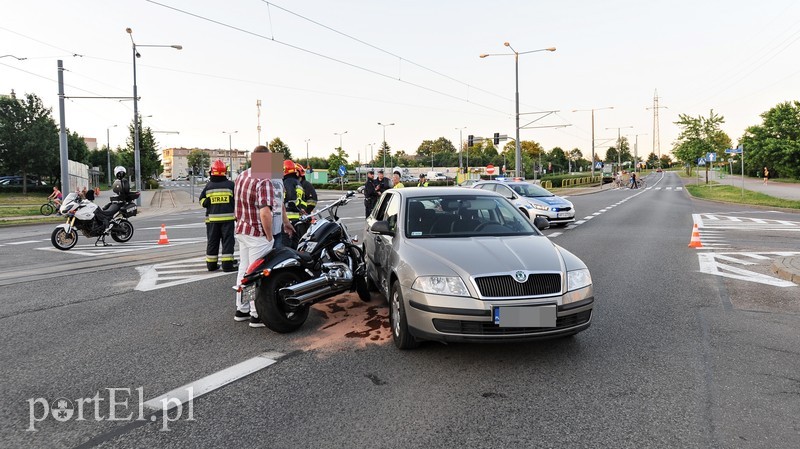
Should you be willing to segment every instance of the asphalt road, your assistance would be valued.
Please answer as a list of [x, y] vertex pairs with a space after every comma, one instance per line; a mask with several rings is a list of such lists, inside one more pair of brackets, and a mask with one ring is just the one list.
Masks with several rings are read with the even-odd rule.
[[[691, 201], [676, 174], [650, 176], [647, 190], [607, 190], [571, 198], [579, 214], [577, 224], [545, 231], [553, 241], [581, 257], [592, 271], [597, 302], [591, 328], [573, 338], [521, 344], [444, 345], [429, 343], [414, 351], [397, 351], [389, 339], [384, 301], [376, 296], [367, 304], [348, 294], [315, 306], [308, 323], [296, 334], [281, 335], [233, 321], [233, 274], [204, 273], [196, 267], [205, 247], [200, 213], [134, 218], [136, 233], [131, 243], [95, 251], [83, 237], [76, 251], [58, 252], [47, 248], [50, 228], [33, 226], [4, 230], [0, 238], [0, 341], [1, 447], [10, 447], [370, 447], [735, 447], [792, 448], [800, 446], [800, 356], [800, 287], [771, 282], [769, 263], [776, 253], [799, 252], [800, 214]], [[265, 360], [271, 365], [192, 400], [191, 409], [171, 410], [165, 432], [164, 415], [139, 409], [139, 404], [226, 369]], [[85, 402], [84, 420], [43, 418], [44, 403], [54, 410], [62, 397], [72, 405], [99, 394], [98, 419], [94, 417], [96, 402]], [[363, 230], [363, 206], [359, 198], [340, 211], [352, 234]], [[699, 224], [703, 249], [687, 248], [694, 222]], [[109, 388], [117, 388], [117, 419], [109, 421]], [[166, 223], [171, 245], [156, 245], [160, 223]], [[335, 192], [323, 192], [322, 200], [333, 200]]]

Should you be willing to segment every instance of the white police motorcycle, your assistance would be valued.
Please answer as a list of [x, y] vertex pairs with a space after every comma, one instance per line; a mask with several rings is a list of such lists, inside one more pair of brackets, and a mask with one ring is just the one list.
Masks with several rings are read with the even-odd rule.
[[82, 232], [85, 237], [96, 237], [95, 246], [100, 243], [104, 246], [111, 246], [104, 240], [109, 234], [114, 241], [122, 243], [129, 241], [132, 237], [134, 232], [133, 225], [126, 219], [136, 215], [137, 211], [136, 205], [133, 201], [139, 196], [139, 192], [133, 192], [123, 198], [117, 197], [101, 209], [97, 204], [82, 198], [76, 193], [71, 193], [65, 197], [60, 208], [60, 213], [66, 216], [66, 222], [58, 226], [51, 234], [51, 242], [55, 248], [66, 251], [74, 247], [78, 239], [78, 231]]

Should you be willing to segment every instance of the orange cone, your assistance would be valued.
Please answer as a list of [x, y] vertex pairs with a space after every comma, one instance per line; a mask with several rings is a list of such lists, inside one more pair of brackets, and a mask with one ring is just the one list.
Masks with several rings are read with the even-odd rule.
[[698, 226], [695, 222], [690, 242], [687, 247], [694, 248], [702, 248], [702, 244], [700, 239], [700, 235]]
[[157, 243], [157, 244], [161, 245], [165, 244], [169, 244], [169, 241], [167, 236], [165, 224], [161, 225], [160, 237]]

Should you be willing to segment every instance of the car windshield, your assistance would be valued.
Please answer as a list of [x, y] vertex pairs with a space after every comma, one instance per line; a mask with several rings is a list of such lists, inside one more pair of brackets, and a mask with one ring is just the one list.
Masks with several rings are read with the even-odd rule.
[[547, 197], [554, 196], [554, 194], [543, 188], [535, 184], [523, 183], [517, 184], [510, 184], [509, 186], [517, 193], [525, 197]]
[[449, 195], [432, 197], [415, 197], [407, 199], [405, 220], [406, 228], [406, 237], [411, 238], [470, 237], [487, 236], [538, 235], [539, 233], [522, 213], [504, 198], [491, 195]]

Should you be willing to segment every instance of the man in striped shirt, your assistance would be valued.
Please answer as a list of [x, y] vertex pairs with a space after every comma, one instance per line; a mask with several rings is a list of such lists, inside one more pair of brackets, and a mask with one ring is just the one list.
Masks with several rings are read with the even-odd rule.
[[[264, 322], [258, 316], [255, 305], [252, 301], [244, 303], [241, 297], [241, 282], [249, 266], [256, 260], [262, 257], [274, 247], [273, 227], [273, 209], [275, 201], [273, 185], [268, 177], [258, 178], [251, 167], [242, 173], [235, 180], [234, 198], [236, 223], [235, 238], [239, 245], [239, 254], [240, 260], [237, 278], [236, 310], [234, 320], [239, 321], [250, 320], [249, 327], [265, 327]], [[253, 165], [257, 167], [257, 160], [267, 155], [259, 154], [269, 152], [266, 146], [257, 146], [253, 152]]]

